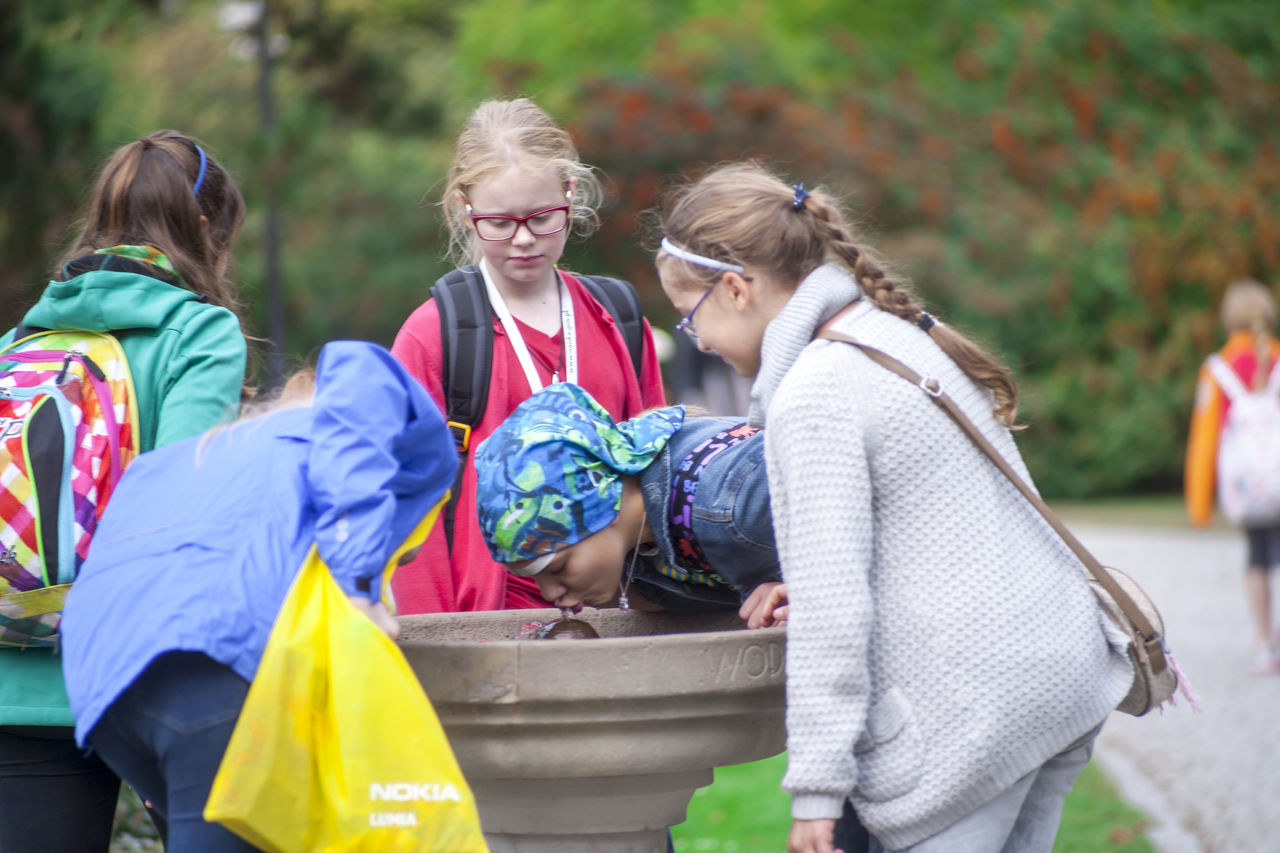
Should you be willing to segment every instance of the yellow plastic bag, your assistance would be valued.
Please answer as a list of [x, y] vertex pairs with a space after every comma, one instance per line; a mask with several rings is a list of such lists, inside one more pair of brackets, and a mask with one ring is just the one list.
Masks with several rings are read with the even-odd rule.
[[313, 547], [281, 610], [205, 806], [204, 819], [220, 822], [251, 843], [271, 853], [311, 853], [315, 851], [447, 851], [451, 853], [486, 851], [474, 800], [429, 701], [397, 646], [347, 600]]

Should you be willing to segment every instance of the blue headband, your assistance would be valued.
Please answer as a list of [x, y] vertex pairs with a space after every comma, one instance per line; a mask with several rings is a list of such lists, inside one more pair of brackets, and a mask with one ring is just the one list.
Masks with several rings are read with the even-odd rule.
[[194, 145], [200, 157], [200, 168], [195, 182], [193, 186], [193, 195], [198, 195], [206, 175], [208, 160], [206, 154], [199, 145]]

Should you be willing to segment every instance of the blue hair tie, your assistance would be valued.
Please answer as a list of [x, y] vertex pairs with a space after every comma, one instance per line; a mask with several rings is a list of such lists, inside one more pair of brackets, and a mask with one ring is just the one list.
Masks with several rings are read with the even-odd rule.
[[206, 175], [208, 160], [206, 154], [199, 145], [194, 145], [200, 157], [200, 166], [196, 180], [193, 186], [193, 195], [198, 196]]
[[802, 182], [793, 186], [794, 194], [792, 204], [793, 210], [800, 211], [804, 209], [806, 200], [810, 195]]

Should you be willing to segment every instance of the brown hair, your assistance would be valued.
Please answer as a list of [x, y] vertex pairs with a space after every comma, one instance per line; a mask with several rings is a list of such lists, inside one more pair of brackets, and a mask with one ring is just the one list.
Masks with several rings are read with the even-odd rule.
[[571, 136], [532, 101], [521, 98], [507, 101], [493, 100], [482, 102], [471, 115], [456, 141], [454, 158], [449, 168], [441, 200], [449, 236], [449, 257], [459, 265], [475, 262], [480, 258], [480, 248], [469, 218], [456, 196], [510, 165], [517, 164], [553, 171], [566, 192], [572, 187], [570, 228], [575, 235], [586, 236], [599, 224], [596, 209], [602, 196], [601, 185], [592, 168], [581, 162]]
[[1275, 327], [1277, 310], [1274, 298], [1270, 290], [1256, 280], [1242, 279], [1230, 283], [1225, 291], [1220, 311], [1223, 325], [1228, 332], [1247, 331], [1252, 334], [1256, 349], [1257, 365], [1251, 385], [1255, 390], [1262, 387], [1267, 379], [1270, 359], [1271, 331]]
[[[794, 209], [795, 190], [758, 163], [735, 163], [716, 167], [700, 179], [676, 192], [661, 219], [662, 233], [683, 249], [711, 258], [763, 270], [793, 291], [804, 278], [824, 263], [837, 262], [848, 269], [875, 306], [914, 324], [922, 319], [923, 309], [914, 299], [907, 284], [866, 248], [855, 245], [855, 236], [837, 200], [820, 189], [811, 190], [801, 210]], [[936, 323], [928, 331], [946, 354], [974, 381], [990, 390], [996, 400], [995, 416], [1006, 425], [1014, 424], [1017, 406], [1017, 389], [1011, 371], [960, 332]], [[660, 250], [657, 265], [681, 264], [681, 277], [705, 288], [723, 276], [723, 272], [683, 262]]]
[[77, 235], [58, 263], [56, 278], [67, 263], [96, 250], [122, 244], [143, 244], [164, 252], [187, 288], [242, 317], [238, 287], [225, 277], [231, 258], [231, 244], [243, 222], [245, 210], [244, 198], [233, 178], [206, 150], [207, 165], [198, 193], [193, 192], [202, 164], [196, 140], [175, 130], [161, 130], [119, 148], [106, 162], [98, 176]]

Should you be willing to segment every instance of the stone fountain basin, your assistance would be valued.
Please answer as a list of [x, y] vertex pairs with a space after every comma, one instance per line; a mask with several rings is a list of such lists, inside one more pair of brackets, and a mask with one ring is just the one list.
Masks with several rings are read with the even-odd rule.
[[594, 626], [601, 638], [585, 640], [510, 640], [525, 621], [560, 617], [558, 609], [403, 616], [400, 645], [433, 704], [462, 766], [489, 778], [567, 777], [635, 774], [711, 767], [753, 761], [784, 750], [784, 628], [748, 631], [733, 613], [697, 617], [587, 609], [577, 617]]
[[559, 610], [532, 610], [402, 616], [399, 644], [430, 699], [476, 799], [486, 837], [493, 852], [666, 851], [666, 828], [683, 821], [692, 791], [713, 781], [712, 767], [755, 761], [784, 750], [784, 628], [747, 630], [734, 613], [696, 617], [589, 609], [578, 615], [601, 635], [596, 639], [509, 640], [526, 621], [559, 618]]

